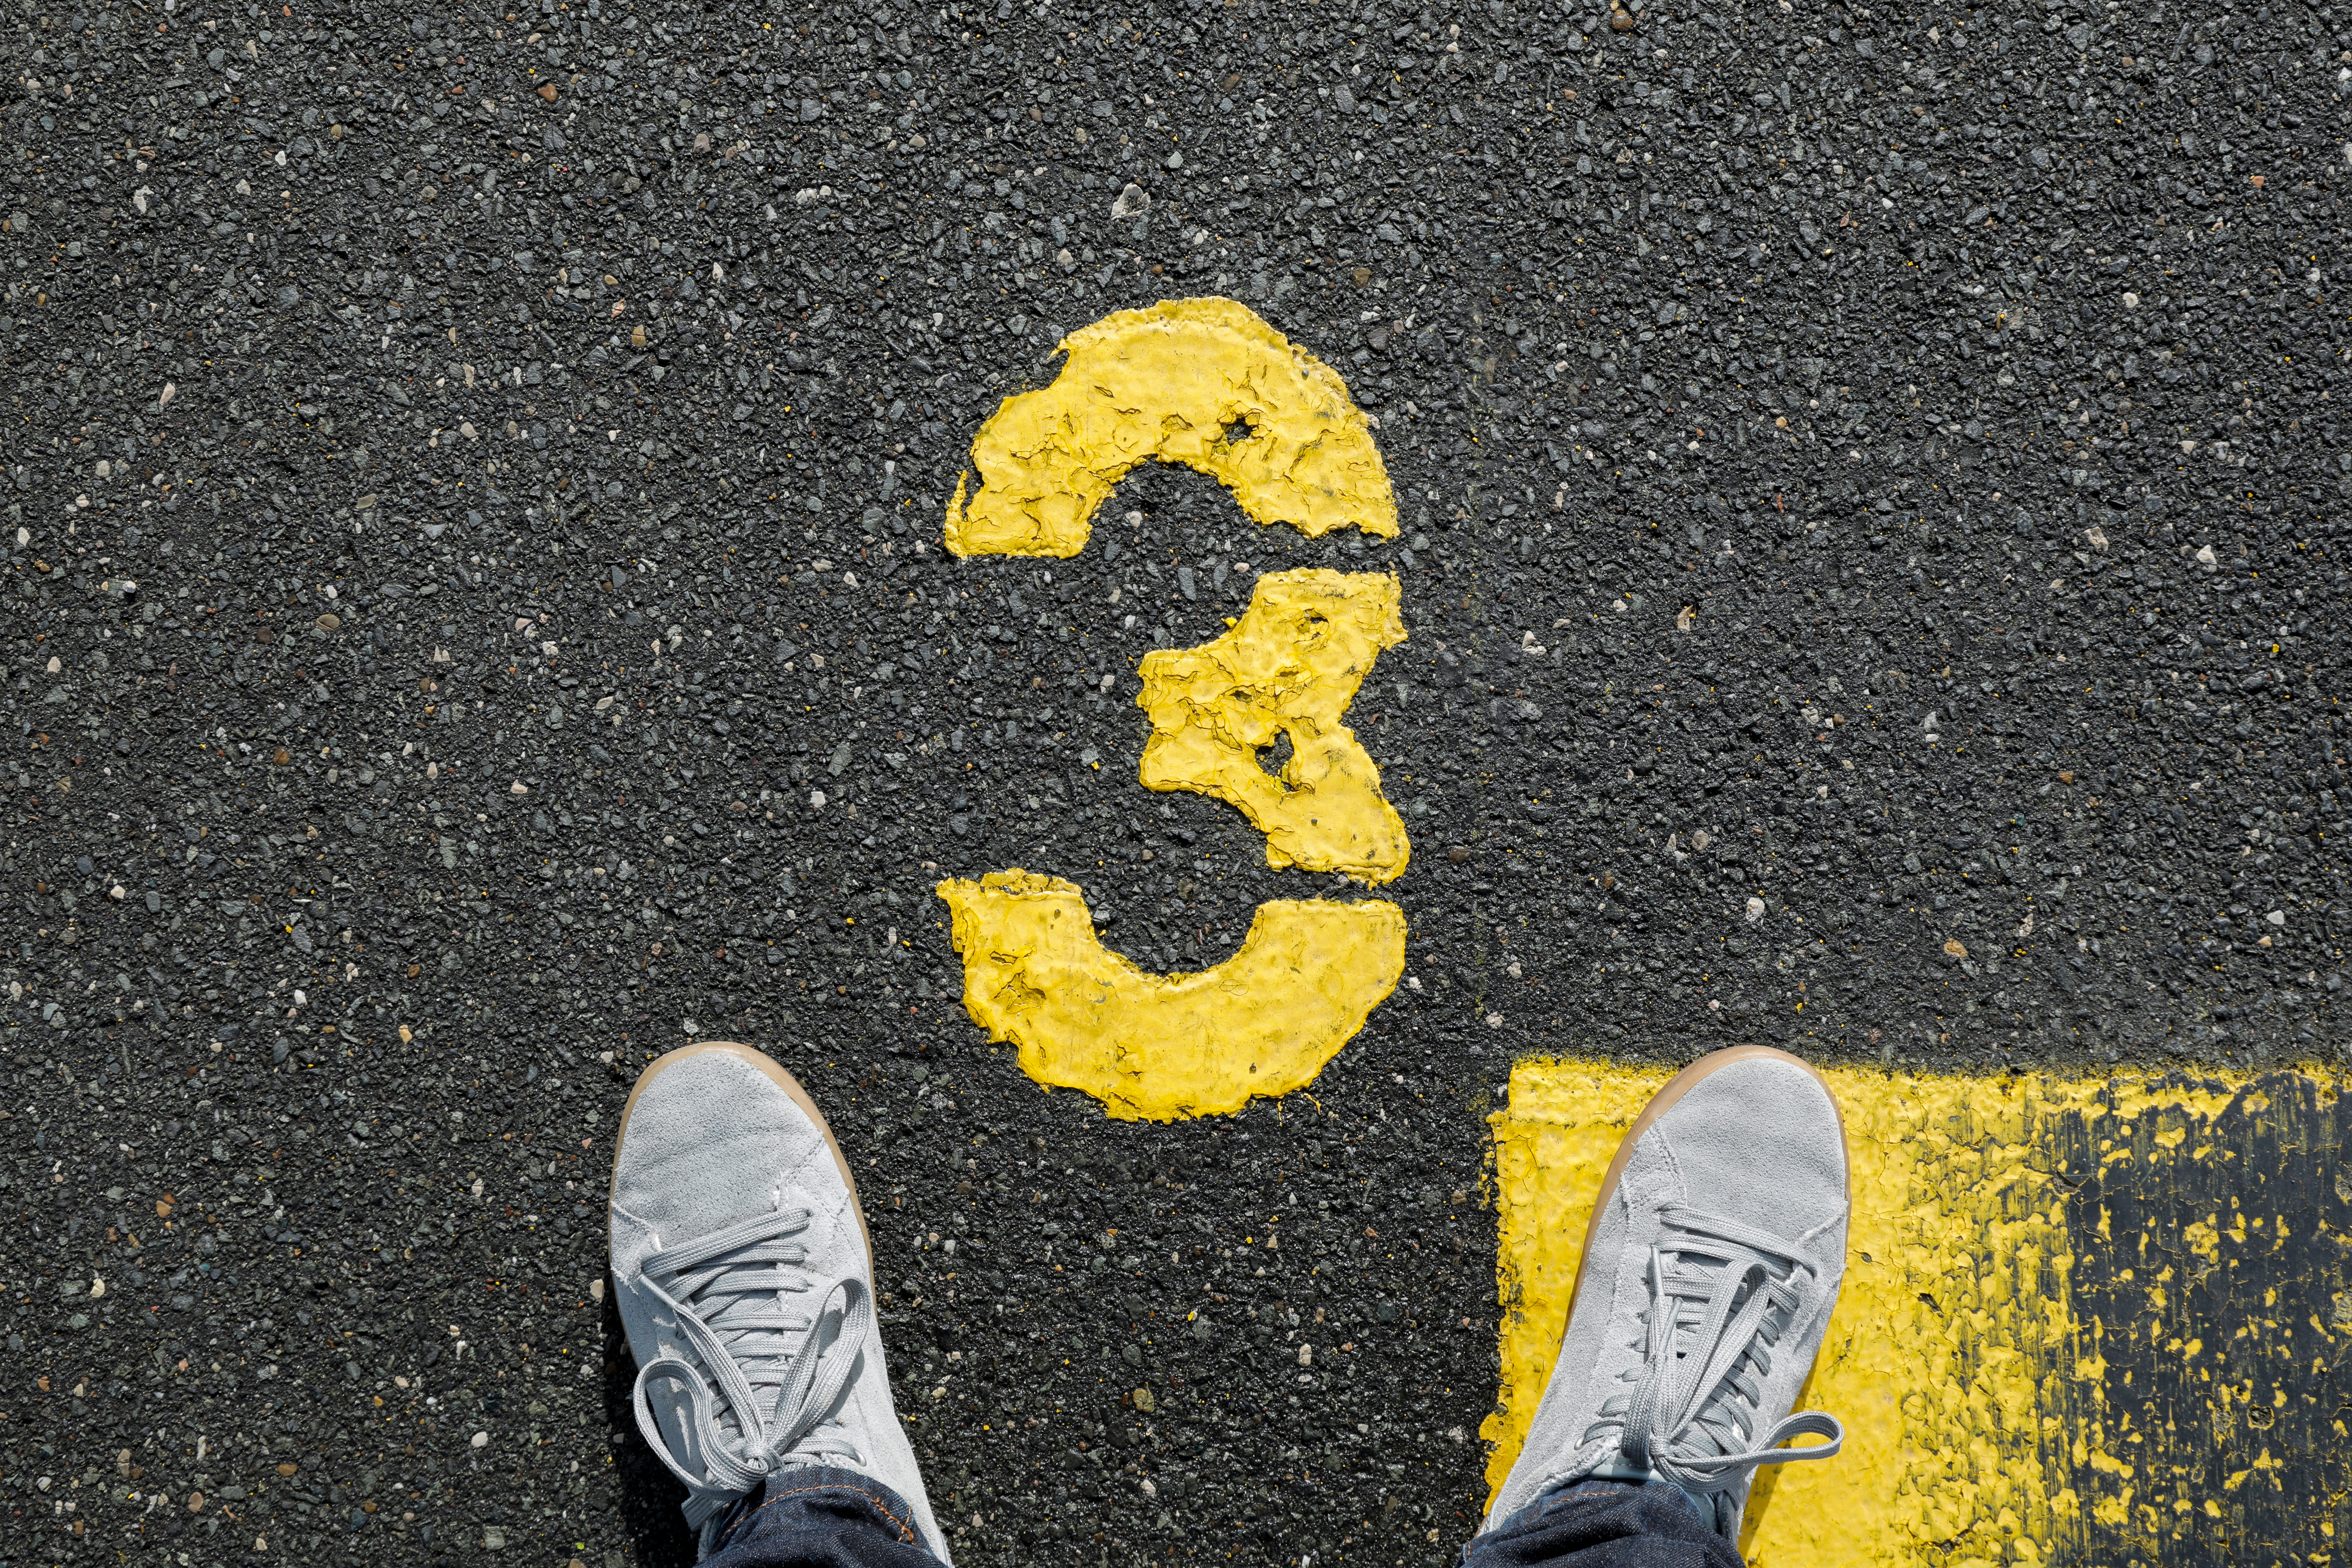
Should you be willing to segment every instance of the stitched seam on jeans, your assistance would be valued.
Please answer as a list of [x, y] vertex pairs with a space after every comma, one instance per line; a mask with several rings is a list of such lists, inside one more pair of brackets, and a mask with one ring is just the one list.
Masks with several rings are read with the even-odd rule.
[[897, 1528], [903, 1542], [913, 1543], [914, 1536], [909, 1524], [899, 1521], [880, 1498], [861, 1489], [839, 1483], [829, 1483], [817, 1486], [793, 1489], [770, 1497], [755, 1513], [789, 1497], [821, 1491], [843, 1491], [864, 1498], [892, 1525]]

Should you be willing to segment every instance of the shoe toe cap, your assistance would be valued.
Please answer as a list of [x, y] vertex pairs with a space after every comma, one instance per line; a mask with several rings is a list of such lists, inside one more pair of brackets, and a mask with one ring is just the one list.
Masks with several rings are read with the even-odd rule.
[[669, 1247], [782, 1202], [804, 1203], [830, 1219], [848, 1208], [846, 1188], [824, 1129], [746, 1048], [697, 1050], [655, 1066], [633, 1100], [621, 1131], [614, 1177], [616, 1245], [624, 1229], [620, 1215], [633, 1217], [648, 1231], [647, 1245]]
[[1792, 1238], [1843, 1219], [1848, 1203], [1848, 1160], [1839, 1110], [1824, 1082], [1801, 1062], [1776, 1056], [1758, 1056], [1732, 1062], [1699, 1081], [1663, 1115], [1653, 1129], [1673, 1158], [1687, 1203]]

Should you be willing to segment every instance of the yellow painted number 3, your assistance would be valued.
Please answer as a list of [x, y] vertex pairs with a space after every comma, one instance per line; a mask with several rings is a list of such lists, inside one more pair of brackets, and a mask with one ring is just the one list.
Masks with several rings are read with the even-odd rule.
[[[1309, 1083], [1394, 987], [1403, 969], [1404, 913], [1389, 900], [1277, 900], [1260, 906], [1239, 951], [1201, 973], [1151, 974], [1102, 944], [1076, 885], [1017, 868], [939, 883], [965, 971], [965, 1007], [994, 1040], [1013, 1042], [1030, 1077], [1097, 1096], [1113, 1118], [1163, 1120], [1236, 1111], [1254, 1095], [1278, 1095]], [[1050, 387], [1005, 399], [973, 440], [973, 467], [948, 508], [945, 542], [954, 553], [1072, 556], [1085, 549], [1094, 514], [1125, 474], [1146, 459], [1184, 465], [1218, 479], [1253, 520], [1319, 535], [1346, 525], [1386, 538], [1397, 532], [1393, 494], [1369, 426], [1339, 376], [1236, 301], [1197, 298], [1114, 314], [1066, 338], [1064, 369]], [[1381, 793], [1378, 769], [1342, 719], [1380, 652], [1406, 640], [1395, 575], [1310, 569], [1260, 576], [1246, 613], [1212, 643], [1144, 656], [1139, 702], [1151, 722], [1139, 779], [1150, 790], [1198, 792], [1230, 803], [1265, 836], [1269, 867], [1339, 872], [1371, 887], [1402, 875], [1410, 852], [1402, 820]], [[1256, 754], [1286, 735], [1292, 752], [1277, 778], [1260, 767]]]

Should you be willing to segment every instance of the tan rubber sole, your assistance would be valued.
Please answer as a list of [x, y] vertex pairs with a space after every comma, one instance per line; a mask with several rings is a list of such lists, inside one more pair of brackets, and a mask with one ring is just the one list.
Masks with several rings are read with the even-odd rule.
[[[1838, 1122], [1842, 1151], [1846, 1149], [1842, 1110], [1833, 1089], [1821, 1074], [1800, 1058], [1773, 1047], [1744, 1045], [1712, 1052], [1681, 1071], [1654, 1096], [1624, 1136], [1605, 1174], [1593, 1204], [1580, 1252], [1577, 1280], [1568, 1306], [1568, 1321], [1571, 1321], [1591, 1258], [1598, 1229], [1624, 1169], [1643, 1135], [1664, 1112], [1711, 1074], [1741, 1061], [1758, 1058], [1776, 1059], [1798, 1067], [1815, 1079], [1828, 1097]], [[1851, 1202], [1851, 1152], [1845, 1163], [1847, 1196]]]
[[[684, 1060], [710, 1052], [730, 1054], [759, 1069], [788, 1095], [818, 1128], [849, 1191], [868, 1254], [870, 1276], [874, 1249], [851, 1167], [822, 1111], [797, 1079], [764, 1053], [748, 1045], [727, 1041], [706, 1041], [680, 1047], [659, 1057], [644, 1069], [625, 1103], [620, 1129], [615, 1137], [613, 1179], [616, 1182], [623, 1140], [636, 1100], [660, 1073]], [[608, 1208], [613, 1194], [608, 1184]]]

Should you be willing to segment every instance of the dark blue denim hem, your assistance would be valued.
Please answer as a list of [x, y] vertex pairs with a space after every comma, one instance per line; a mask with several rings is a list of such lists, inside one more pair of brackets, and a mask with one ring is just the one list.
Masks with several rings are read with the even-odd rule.
[[1585, 1481], [1564, 1485], [1540, 1496], [1464, 1547], [1462, 1568], [1744, 1568], [1735, 1545], [1717, 1533], [1701, 1500], [1667, 1483]]
[[813, 1467], [772, 1474], [759, 1489], [738, 1500], [719, 1518], [705, 1568], [940, 1568], [940, 1560], [925, 1546], [909, 1506], [891, 1489], [858, 1472], [828, 1467]]
[[[1464, 1547], [1462, 1568], [1740, 1568], [1737, 1549], [1712, 1530], [1704, 1500], [1664, 1483], [1615, 1482], [1587, 1479], [1549, 1490]], [[704, 1568], [943, 1568], [924, 1543], [910, 1508], [891, 1488], [856, 1472], [826, 1466], [780, 1472], [734, 1503], [718, 1518]]]

